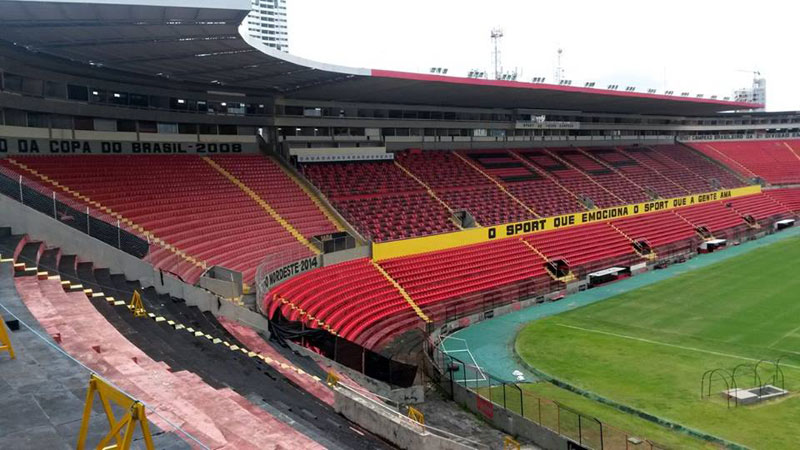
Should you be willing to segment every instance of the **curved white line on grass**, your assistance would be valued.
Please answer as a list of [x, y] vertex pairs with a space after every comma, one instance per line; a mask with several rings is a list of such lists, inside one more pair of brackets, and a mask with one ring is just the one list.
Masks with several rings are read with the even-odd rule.
[[[725, 357], [755, 362], [758, 362], [762, 360], [738, 355], [691, 347], [661, 342], [648, 339], [625, 335], [599, 330], [557, 323], [554, 324], [558, 326], [594, 333], [607, 335], [636, 341], [686, 350], [704, 353]], [[781, 363], [781, 367], [788, 367], [800, 370], [800, 366]]]
[[[769, 345], [769, 348], [772, 348], [777, 344], [785, 339], [789, 337], [797, 337], [796, 333], [800, 330], [800, 326], [798, 326], [798, 327], [786, 333], [781, 337]], [[789, 352], [792, 353], [797, 353], [795, 352]]]

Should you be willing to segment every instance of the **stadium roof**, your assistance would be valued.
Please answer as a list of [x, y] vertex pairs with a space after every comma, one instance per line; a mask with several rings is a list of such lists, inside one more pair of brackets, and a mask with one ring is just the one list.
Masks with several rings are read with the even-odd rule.
[[249, 0], [212, 0], [199, 7], [187, 0], [94, 0], [92, 4], [72, 1], [0, 0], [0, 39], [37, 52], [98, 67], [209, 85], [229, 91], [237, 89], [281, 94], [289, 98], [314, 100], [411, 104], [463, 107], [540, 109], [640, 114], [679, 115], [704, 115], [727, 110], [756, 108], [763, 105], [727, 101], [509, 81], [489, 80], [344, 67], [307, 60], [266, 47], [261, 42], [248, 37], [244, 19], [249, 11]]

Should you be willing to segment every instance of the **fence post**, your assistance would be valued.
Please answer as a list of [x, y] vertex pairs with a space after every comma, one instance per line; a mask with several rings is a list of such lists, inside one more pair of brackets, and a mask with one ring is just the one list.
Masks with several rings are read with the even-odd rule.
[[22, 177], [20, 174], [18, 182], [20, 199], [20, 203], [24, 204], [23, 196], [22, 181]]
[[558, 403], [554, 403], [556, 404], [557, 412], [557, 430], [558, 434], [563, 434], [561, 433], [560, 424], [560, 416], [561, 408], [559, 404]]
[[[451, 400], [455, 400], [455, 394], [454, 385], [453, 372], [451, 369], [453, 365], [452, 360], [447, 364], [446, 370], [446, 374], [447, 372], [450, 384], [450, 390]], [[445, 361], [444, 357], [442, 361]]]
[[538, 405], [538, 415], [539, 425], [542, 425], [542, 421], [541, 404], [541, 397], [537, 397]]
[[90, 223], [89, 212], [89, 208], [87, 205], [86, 212], [86, 218], [87, 216], [86, 225], [86, 234], [90, 236], [91, 236], [90, 231]]
[[503, 405], [504, 409], [507, 409], [506, 402], [506, 383], [502, 383], [503, 391]]
[[582, 439], [582, 429], [581, 416], [582, 415], [578, 414], [578, 428], [579, 436], [578, 434], [579, 440], [579, 444], [583, 444]]
[[56, 195], [55, 191], [52, 192], [53, 208], [53, 218], [57, 220], [58, 220], [57, 215], [56, 199]]
[[[118, 238], [118, 249], [121, 249], [121, 235], [120, 222], [121, 221], [117, 220]], [[87, 219], [88, 221], [88, 218]]]

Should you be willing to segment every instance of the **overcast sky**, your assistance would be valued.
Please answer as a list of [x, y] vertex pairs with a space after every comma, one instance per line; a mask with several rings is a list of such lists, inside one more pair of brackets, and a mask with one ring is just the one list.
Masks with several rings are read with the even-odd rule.
[[521, 80], [528, 81], [536, 75], [553, 80], [558, 48], [563, 48], [562, 65], [568, 78], [581, 87], [585, 81], [596, 81], [598, 86], [616, 83], [621, 87], [633, 85], [641, 92], [651, 88], [696, 94], [731, 96], [734, 89], [751, 85], [753, 74], [744, 71], [759, 70], [767, 80], [767, 108], [772, 111], [800, 109], [798, 34], [800, 2], [793, 0], [755, 2], [703, 0], [642, 1], [428, 0], [287, 0], [291, 53], [314, 60], [348, 66], [421, 72], [428, 72], [431, 66], [447, 67], [451, 75], [465, 76], [472, 67], [490, 71], [492, 64], [491, 30], [497, 26], [504, 30], [501, 59], [504, 70], [521, 70]]

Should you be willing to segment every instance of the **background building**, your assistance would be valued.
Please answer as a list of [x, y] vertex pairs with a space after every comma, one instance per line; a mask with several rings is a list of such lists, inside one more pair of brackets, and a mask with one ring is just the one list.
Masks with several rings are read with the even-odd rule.
[[[735, 91], [734, 96], [734, 100], [740, 102], [748, 102], [757, 103], [765, 105], [766, 103], [766, 79], [762, 77], [755, 77], [751, 88], [742, 88]], [[764, 111], [764, 107], [756, 108], [755, 111]]]
[[252, 10], [248, 17], [250, 35], [261, 40], [268, 46], [286, 52], [290, 51], [289, 50], [286, 5], [286, 0], [252, 0]]

